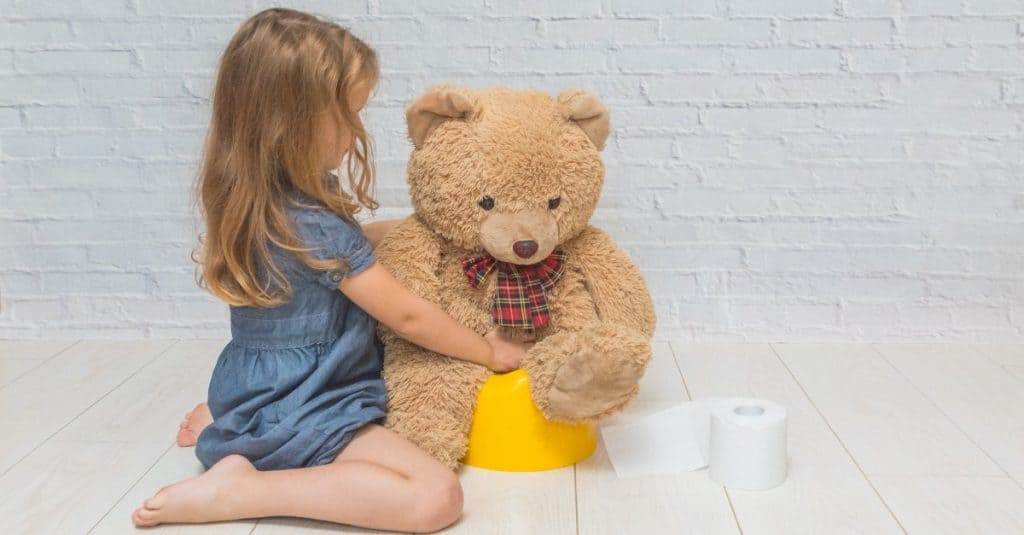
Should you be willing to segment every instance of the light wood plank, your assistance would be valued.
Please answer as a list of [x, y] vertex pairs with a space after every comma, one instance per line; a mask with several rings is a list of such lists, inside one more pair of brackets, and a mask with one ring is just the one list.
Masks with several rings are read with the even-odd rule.
[[673, 474], [655, 475], [618, 479], [609, 461], [603, 443], [599, 443], [593, 456], [577, 466], [579, 509], [579, 533], [616, 535], [626, 533], [719, 534], [740, 533], [733, 513], [723, 490], [708, 478], [705, 470]]
[[[202, 474], [204, 470], [201, 464], [195, 457], [193, 448], [180, 448], [167, 441], [162, 443], [160, 459], [135, 473], [134, 485], [130, 484], [122, 491], [123, 497], [116, 499], [102, 511], [109, 510], [90, 533], [97, 535], [109, 535], [155, 533], [162, 535], [188, 534], [203, 535], [240, 535], [250, 533], [255, 525], [256, 520], [245, 520], [194, 525], [184, 524], [175, 524], [163, 525], [156, 529], [136, 529], [131, 522], [132, 512], [161, 488], [170, 484]], [[126, 447], [135, 447], [135, 443], [128, 443]]]
[[73, 345], [75, 341], [67, 340], [63, 341], [45, 340], [0, 340], [0, 388], [2, 388], [25, 374], [32, 369], [42, 364], [46, 359], [50, 358]]
[[53, 340], [33, 339], [31, 340], [0, 340], [0, 359], [9, 358], [21, 358], [45, 360], [76, 343], [76, 340]]
[[712, 397], [749, 397], [771, 400], [783, 405], [787, 411], [788, 478], [781, 486], [765, 491], [728, 490], [744, 535], [784, 533], [788, 534], [901, 533], [900, 527], [842, 445], [767, 344], [706, 345], [673, 343], [677, 359], [693, 395], [698, 399]]
[[191, 340], [177, 343], [76, 419], [55, 437], [61, 439], [136, 441], [163, 440], [173, 442], [183, 415], [198, 403], [205, 401], [211, 372], [226, 341], [210, 340]]
[[1024, 344], [970, 344], [970, 347], [991, 360], [1002, 365], [1011, 366], [1024, 366]]
[[155, 357], [172, 345], [172, 341], [137, 340], [133, 341], [83, 341], [40, 366], [0, 390], [0, 420], [5, 427], [0, 435], [0, 474], [4, 473], [27, 454]]
[[972, 347], [944, 344], [878, 344], [877, 348], [891, 364], [905, 376], [1002, 468], [1018, 482], [1024, 483], [1024, 418], [1021, 414], [1021, 408], [1024, 404], [1024, 391], [1019, 382], [997, 364]]
[[43, 361], [41, 359], [19, 358], [7, 357], [9, 358], [0, 358], [0, 389], [19, 378], [35, 367], [40, 366]]
[[474, 535], [484, 533], [496, 535], [534, 534], [555, 535], [576, 535], [576, 516], [573, 489], [573, 467], [541, 472], [523, 473], [491, 471], [465, 466], [460, 469], [460, 478], [464, 492], [464, 511], [458, 523], [438, 533]]
[[871, 346], [867, 345], [772, 344], [776, 350], [861, 467], [869, 475], [1004, 475], [1003, 471], [982, 451]]
[[0, 478], [0, 518], [4, 533], [83, 533], [100, 519], [109, 508], [153, 462], [167, 446], [163, 443], [133, 443], [48, 441]]
[[897, 514], [910, 535], [964, 535], [1017, 534], [1024, 533], [1024, 491], [1007, 477], [937, 476], [894, 477], [877, 476], [872, 478], [880, 493]]
[[[599, 443], [597, 451], [592, 457], [577, 465], [576, 480], [580, 533], [593, 534], [647, 533], [700, 534], [738, 533], [736, 522], [724, 491], [708, 479], [705, 471], [647, 476], [619, 479], [608, 458], [603, 443]], [[668, 343], [660, 342], [654, 344], [654, 354], [640, 386], [638, 398], [624, 413], [609, 419], [607, 423], [629, 420], [688, 400], [682, 379]]]
[[299, 518], [276, 517], [259, 519], [252, 535], [297, 535], [315, 533], [346, 534], [395, 534], [401, 532], [371, 530], [350, 526]]
[[970, 346], [990, 360], [1000, 365], [1001, 368], [1014, 378], [1024, 381], [1024, 344], [975, 344]]

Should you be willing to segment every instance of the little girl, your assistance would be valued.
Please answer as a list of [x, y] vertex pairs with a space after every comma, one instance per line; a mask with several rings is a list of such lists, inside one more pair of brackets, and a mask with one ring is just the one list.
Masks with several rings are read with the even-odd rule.
[[[486, 338], [455, 322], [438, 307], [410, 293], [375, 262], [373, 248], [352, 215], [362, 208], [375, 209], [369, 139], [358, 115], [378, 79], [376, 53], [342, 27], [294, 10], [268, 9], [246, 20], [231, 40], [220, 62], [212, 103], [212, 118], [197, 185], [206, 230], [198, 260], [204, 287], [231, 306], [231, 340], [219, 356], [209, 384], [208, 407], [197, 407], [184, 431], [198, 431], [196, 455], [208, 470], [202, 475], [161, 489], [132, 514], [134, 523], [142, 527], [171, 522], [205, 522], [269, 516], [304, 517], [377, 529], [432, 532], [454, 523], [462, 512], [462, 492], [456, 475], [409, 442], [381, 426], [386, 406], [381, 350], [374, 335], [377, 320], [409, 340], [435, 351], [505, 372], [518, 367], [528, 348], [490, 333]], [[378, 237], [387, 225], [371, 229]]]

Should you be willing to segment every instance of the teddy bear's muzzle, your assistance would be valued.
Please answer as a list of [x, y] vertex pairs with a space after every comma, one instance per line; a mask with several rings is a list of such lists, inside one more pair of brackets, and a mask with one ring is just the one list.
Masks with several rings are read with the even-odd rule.
[[500, 261], [523, 265], [533, 264], [548, 256], [558, 243], [558, 224], [554, 216], [546, 211], [536, 210], [526, 210], [510, 213], [496, 213], [488, 215], [481, 224], [480, 235], [481, 245], [493, 256]]

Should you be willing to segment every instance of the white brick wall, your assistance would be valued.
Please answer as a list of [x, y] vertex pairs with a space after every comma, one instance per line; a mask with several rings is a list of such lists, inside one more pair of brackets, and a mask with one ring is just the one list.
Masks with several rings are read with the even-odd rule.
[[[381, 216], [408, 212], [404, 183], [405, 140], [402, 109], [409, 99], [429, 84], [445, 81], [558, 90], [577, 85], [596, 91], [612, 109], [616, 130], [607, 150], [608, 184], [595, 222], [609, 230], [642, 265], [657, 298], [661, 331], [696, 339], [944, 339], [980, 341], [1024, 340], [1024, 1], [1020, 0], [513, 0], [320, 0], [290, 4], [339, 19], [367, 38], [383, 56], [384, 81], [367, 114], [379, 149]], [[189, 254], [196, 231], [188, 194], [209, 109], [208, 99], [215, 58], [242, 19], [270, 4], [262, 1], [0, 0], [0, 337], [191, 336], [225, 333], [225, 308], [195, 288]]]

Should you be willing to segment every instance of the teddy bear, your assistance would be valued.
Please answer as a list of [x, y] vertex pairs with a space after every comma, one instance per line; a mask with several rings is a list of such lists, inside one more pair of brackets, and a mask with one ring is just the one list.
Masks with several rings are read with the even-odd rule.
[[[580, 89], [563, 90], [555, 99], [543, 92], [502, 88], [470, 89], [450, 84], [431, 87], [406, 109], [407, 131], [413, 147], [406, 172], [414, 213], [391, 230], [378, 248], [378, 260], [405, 286], [418, 295], [437, 304], [458, 321], [482, 334], [496, 328], [514, 339], [535, 341], [521, 365], [528, 378], [531, 399], [547, 420], [563, 422], [595, 422], [622, 409], [637, 395], [639, 382], [650, 358], [655, 316], [652, 300], [639, 270], [607, 234], [588, 224], [600, 197], [605, 171], [601, 153], [610, 134], [609, 112], [596, 96]], [[467, 451], [468, 435], [478, 392], [492, 372], [484, 366], [435, 353], [408, 342], [382, 326], [380, 335], [385, 348], [383, 377], [389, 393], [387, 426], [455, 470]]]

